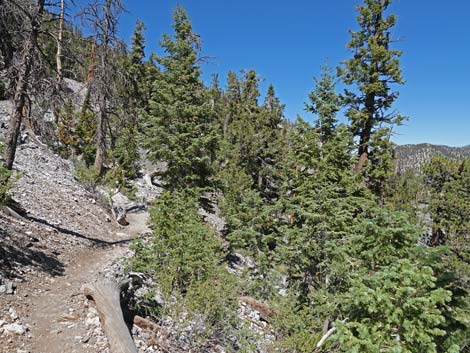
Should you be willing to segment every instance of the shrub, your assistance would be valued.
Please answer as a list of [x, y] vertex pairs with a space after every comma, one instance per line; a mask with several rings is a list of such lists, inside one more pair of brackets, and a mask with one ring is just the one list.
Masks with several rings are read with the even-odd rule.
[[75, 178], [87, 189], [91, 191], [95, 189], [99, 179], [99, 173], [94, 166], [88, 166], [82, 161], [75, 161]]
[[[6, 202], [7, 198], [7, 193], [11, 188], [11, 179], [12, 172], [1, 165], [0, 166], [0, 204], [4, 204]], [[0, 154], [4, 153], [3, 152], [3, 145], [4, 144], [0, 143]]]
[[11, 175], [11, 171], [10, 171], [3, 167], [0, 167], [0, 204], [4, 204], [7, 199], [7, 193], [11, 188], [11, 184], [10, 179]]
[[240, 285], [237, 277], [229, 273], [223, 263], [222, 242], [211, 228], [202, 222], [202, 218], [198, 213], [198, 201], [197, 192], [166, 192], [157, 200], [151, 210], [151, 224], [154, 234], [148, 242], [141, 240], [133, 244], [135, 254], [129, 264], [132, 270], [143, 272], [157, 279], [159, 291], [163, 294], [165, 305], [161, 308], [155, 308], [152, 314], [156, 319], [160, 316], [172, 318], [173, 330], [177, 332], [185, 332], [184, 336], [191, 340], [193, 346], [201, 350], [216, 343], [222, 345], [229, 351], [249, 352], [249, 340], [237, 313]]

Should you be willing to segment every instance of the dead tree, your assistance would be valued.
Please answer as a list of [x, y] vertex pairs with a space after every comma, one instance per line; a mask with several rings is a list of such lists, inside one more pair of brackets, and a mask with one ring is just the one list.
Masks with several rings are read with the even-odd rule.
[[56, 76], [57, 86], [60, 87], [63, 78], [62, 61], [63, 36], [65, 21], [65, 0], [61, 0], [60, 4], [59, 27], [57, 37], [57, 41], [56, 64]]
[[32, 15], [28, 14], [30, 23], [30, 27], [22, 48], [22, 58], [18, 70], [13, 97], [13, 105], [11, 118], [5, 141], [4, 156], [4, 166], [8, 169], [12, 169], [15, 157], [18, 138], [23, 120], [27, 97], [27, 90], [30, 79], [30, 75], [34, 62], [34, 53], [37, 46], [37, 42], [41, 27], [41, 22], [44, 11], [45, 4], [45, 0], [38, 0], [35, 11]]
[[96, 99], [97, 115], [96, 148], [95, 162], [94, 166], [99, 175], [103, 175], [107, 148], [106, 144], [107, 136], [106, 130], [109, 125], [109, 118], [110, 114], [113, 110], [113, 98], [117, 97], [115, 85], [116, 79], [119, 74], [116, 66], [112, 59], [122, 42], [117, 37], [117, 22], [119, 14], [124, 10], [120, 0], [106, 0], [105, 2], [97, 1], [89, 5], [84, 9], [83, 14], [86, 20], [93, 27], [95, 34], [96, 49], [98, 60], [94, 68], [94, 77], [91, 85], [93, 94]]
[[82, 291], [85, 296], [92, 298], [95, 303], [103, 329], [108, 339], [109, 347], [111, 353], [137, 353], [137, 349], [126, 324], [123, 315], [120, 302], [120, 296], [122, 285], [116, 284], [104, 279], [94, 284], [87, 284], [82, 287]]

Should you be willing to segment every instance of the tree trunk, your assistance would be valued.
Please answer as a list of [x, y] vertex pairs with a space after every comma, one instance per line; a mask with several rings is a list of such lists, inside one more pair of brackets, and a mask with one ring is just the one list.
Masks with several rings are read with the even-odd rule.
[[[100, 176], [103, 175], [104, 169], [104, 165], [106, 154], [106, 136], [107, 118], [108, 120], [107, 111], [109, 98], [108, 89], [110, 88], [105, 85], [109, 82], [107, 78], [101, 77], [101, 81], [99, 87], [99, 99], [97, 119], [96, 147], [95, 164], [95, 168]], [[108, 63], [108, 47], [110, 39], [110, 35], [109, 33], [111, 25], [111, 12], [112, 0], [107, 0], [106, 3], [103, 36], [100, 51], [100, 56], [101, 74], [102, 76]]]
[[84, 285], [81, 290], [86, 296], [90, 297], [95, 301], [97, 310], [99, 314], [101, 324], [108, 340], [110, 351], [112, 353], [137, 353], [137, 349], [126, 324], [123, 315], [120, 302], [120, 294], [121, 288], [116, 284], [104, 280], [93, 285]]
[[369, 158], [369, 145], [373, 127], [374, 123], [374, 114], [375, 110], [374, 105], [375, 99], [375, 95], [373, 93], [366, 95], [365, 104], [365, 108], [367, 112], [367, 118], [361, 131], [359, 141], [358, 152], [359, 160], [355, 168], [355, 172], [359, 173], [364, 167]]
[[107, 121], [106, 102], [102, 97], [99, 107], [99, 111], [97, 115], [97, 124], [96, 145], [95, 168], [97, 172], [100, 176], [103, 175], [104, 169], [104, 165], [106, 154], [106, 125]]
[[23, 46], [23, 55], [21, 65], [18, 70], [16, 85], [14, 93], [13, 106], [10, 122], [5, 141], [4, 160], [5, 160], [4, 165], [6, 169], [12, 169], [15, 157], [18, 137], [20, 132], [23, 116], [24, 118], [24, 109], [26, 101], [27, 88], [30, 79], [30, 75], [33, 63], [34, 50], [37, 44], [37, 40], [41, 24], [41, 17], [43, 13], [45, 0], [38, 0], [37, 10], [31, 20], [31, 31]]
[[57, 45], [56, 60], [57, 78], [56, 76], [57, 82], [57, 86], [60, 87], [63, 78], [62, 63], [62, 54], [63, 36], [63, 32], [65, 12], [65, 0], [61, 0], [61, 8], [59, 22], [59, 30], [57, 38]]

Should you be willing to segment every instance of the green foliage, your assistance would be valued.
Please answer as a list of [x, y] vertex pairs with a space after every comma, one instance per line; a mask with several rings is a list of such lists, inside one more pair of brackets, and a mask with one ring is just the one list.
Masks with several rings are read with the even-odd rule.
[[444, 283], [439, 280], [441, 267], [439, 258], [433, 255], [434, 250], [417, 245], [421, 231], [407, 221], [407, 215], [379, 209], [372, 218], [366, 219], [354, 229], [354, 233], [350, 237], [330, 245], [336, 254], [334, 267], [346, 274], [346, 290], [336, 296], [341, 313], [336, 322], [338, 333], [332, 341], [332, 345], [339, 344], [343, 352], [376, 352], [386, 349], [392, 352], [440, 352], [439, 343], [441, 337], [445, 335], [446, 317], [446, 306], [452, 301], [452, 292], [444, 287]]
[[[0, 205], [4, 204], [6, 202], [8, 198], [7, 194], [9, 190], [12, 188], [11, 181], [12, 172], [2, 166], [0, 166]], [[3, 146], [0, 143], [0, 153]]]
[[448, 337], [446, 342], [453, 342], [465, 346], [470, 342], [469, 331], [469, 321], [462, 318], [469, 317], [470, 304], [468, 300], [468, 294], [470, 290], [470, 248], [468, 244], [468, 238], [470, 227], [470, 161], [466, 160], [459, 162], [451, 160], [440, 155], [436, 155], [429, 164], [423, 168], [425, 181], [430, 193], [429, 210], [432, 221], [432, 231], [429, 245], [434, 246], [445, 244], [451, 251], [443, 256], [447, 269], [454, 275], [449, 284], [449, 289], [453, 291], [455, 300], [452, 304], [452, 311], [448, 313], [449, 329], [447, 333]]
[[175, 290], [183, 292], [194, 282], [206, 280], [208, 275], [215, 269], [222, 258], [222, 244], [208, 226], [202, 223], [201, 216], [197, 214], [198, 206], [198, 198], [194, 195], [175, 192], [166, 192], [157, 200], [151, 210], [151, 216], [150, 225], [155, 233], [149, 244], [138, 243], [135, 248], [136, 254], [132, 266], [137, 270], [157, 276], [165, 292], [169, 295]]
[[236, 160], [237, 168], [243, 170], [245, 174], [252, 178], [252, 189], [256, 190], [268, 197], [275, 197], [277, 185], [276, 164], [281, 158], [284, 145], [283, 134], [282, 135], [284, 118], [283, 111], [284, 107], [276, 96], [273, 86], [269, 86], [263, 105], [259, 105], [258, 101], [260, 96], [259, 87], [259, 78], [254, 70], [244, 72], [244, 77], [240, 79], [232, 71], [228, 75], [227, 81], [228, 86], [224, 97], [226, 101], [226, 107], [220, 122], [223, 129], [224, 142], [219, 152], [219, 165], [221, 170], [231, 161]]
[[389, 141], [391, 128], [396, 125], [400, 125], [404, 117], [390, 110], [399, 93], [391, 90], [391, 84], [404, 84], [399, 63], [401, 52], [391, 48], [392, 41], [391, 30], [396, 22], [396, 15], [386, 13], [392, 0], [364, 0], [364, 3], [357, 7], [359, 13], [357, 20], [360, 27], [359, 31], [350, 31], [352, 38], [348, 45], [353, 53], [353, 57], [345, 61], [339, 69], [340, 76], [345, 84], [351, 87], [345, 90], [344, 102], [347, 108], [346, 115], [350, 121], [351, 129], [358, 140], [358, 154], [361, 158], [356, 170], [361, 170], [368, 160], [371, 165], [366, 172], [371, 188], [379, 198], [379, 202], [383, 201], [384, 180], [390, 175], [391, 167], [391, 145]]
[[87, 166], [92, 165], [94, 162], [96, 151], [95, 137], [96, 131], [96, 113], [88, 109], [84, 109], [79, 116], [77, 125], [76, 129], [76, 133], [79, 139], [79, 143], [78, 148], [79, 154], [83, 154], [83, 159]]
[[[203, 350], [211, 345], [212, 341], [217, 340], [218, 344], [222, 345], [228, 352], [252, 352], [254, 335], [244, 324], [238, 317], [238, 298], [240, 294], [240, 286], [238, 278], [234, 275], [228, 273], [225, 268], [219, 268], [216, 272], [210, 273], [206, 280], [193, 283], [188, 289], [184, 297], [179, 304], [187, 311], [186, 322], [193, 321], [191, 334], [193, 337], [193, 348]], [[196, 328], [194, 322], [198, 322]]]
[[456, 251], [462, 254], [468, 252], [466, 245], [466, 240], [470, 227], [470, 160], [465, 160], [461, 162], [452, 161], [440, 155], [436, 155], [428, 165], [424, 166], [425, 180], [430, 190], [430, 212], [433, 223], [433, 233], [438, 243], [444, 242], [452, 247]]
[[335, 93], [335, 77], [332, 73], [333, 70], [325, 64], [322, 68], [321, 79], [315, 78], [315, 89], [309, 93], [310, 104], [305, 104], [305, 110], [313, 113], [317, 115], [316, 126], [320, 134], [322, 143], [324, 143], [331, 138], [338, 123], [337, 114], [341, 107], [341, 100], [339, 95]]
[[273, 319], [273, 326], [278, 334], [278, 338], [275, 344], [277, 351], [285, 353], [309, 353], [314, 352], [317, 344], [321, 337], [322, 325], [311, 306], [300, 303], [296, 294], [290, 293], [285, 297], [279, 296], [273, 300], [272, 305], [276, 313]]
[[[150, 224], [154, 233], [149, 242], [137, 241], [133, 246], [135, 254], [130, 263], [132, 269], [146, 273], [158, 279], [158, 285], [164, 296], [166, 304], [162, 309], [162, 313], [169, 315], [181, 323], [180, 329], [184, 330], [187, 325], [191, 324], [191, 333], [194, 346], [201, 350], [214, 340], [227, 347], [228, 351], [234, 352], [234, 344], [250, 347], [250, 341], [237, 315], [238, 299], [240, 292], [238, 277], [227, 272], [225, 266], [221, 265], [223, 256], [221, 240], [217, 236], [202, 220], [198, 212], [198, 199], [197, 194], [173, 191], [164, 193], [152, 207]], [[239, 351], [249, 352], [248, 348], [238, 347]], [[154, 316], [159, 313], [154, 311]]]
[[[109, 105], [106, 146], [110, 169], [103, 180], [92, 166], [95, 158], [97, 124], [92, 93], [87, 98], [80, 114], [68, 100], [58, 116], [58, 135], [66, 156], [82, 156], [75, 168], [77, 179], [92, 190], [100, 180], [131, 194], [128, 180], [137, 175], [140, 146], [147, 150], [152, 161], [168, 161], [167, 190], [151, 208], [152, 237], [134, 242], [130, 268], [153, 276], [164, 298], [163, 307], [149, 309], [156, 319], [172, 317], [178, 331], [191, 335], [194, 349], [204, 352], [216, 342], [229, 351], [255, 352], [253, 337], [238, 316], [238, 296], [248, 294], [268, 302], [275, 313], [271, 323], [277, 339], [275, 352], [457, 352], [470, 342], [468, 293], [470, 252], [467, 242], [470, 228], [470, 161], [454, 162], [438, 156], [424, 169], [425, 191], [421, 177], [413, 174], [393, 175], [392, 129], [404, 119], [392, 110], [398, 95], [392, 85], [403, 83], [399, 61], [402, 52], [393, 49], [391, 33], [397, 19], [387, 13], [391, 0], [365, 0], [359, 7], [358, 26], [348, 46], [354, 55], [339, 68], [337, 76], [325, 65], [306, 104], [306, 110], [316, 115], [315, 123], [285, 121], [283, 107], [271, 84], [262, 98], [259, 75], [253, 70], [227, 74], [227, 87], [222, 90], [216, 76], [211, 87], [204, 87], [199, 61], [200, 42], [184, 9], [174, 9], [174, 34], [162, 36], [163, 54], [145, 59], [144, 23], [137, 21], [130, 50], [99, 46], [98, 51], [109, 49], [108, 56], [122, 75], [104, 80], [114, 85]], [[227, 224], [221, 235], [205, 224], [199, 214], [201, 189], [220, 192], [219, 206]], [[91, 41], [69, 29], [65, 39], [83, 60], [82, 67], [64, 57], [64, 71], [74, 70], [84, 81], [87, 67], [93, 73]], [[433, 226], [432, 247], [419, 246], [422, 230], [416, 226], [426, 211], [421, 204], [427, 195]], [[227, 250], [253, 259], [255, 264], [238, 277], [226, 271]], [[11, 173], [0, 167], [0, 202], [4, 201]], [[49, 61], [53, 61], [55, 43], [43, 37], [39, 43]], [[343, 96], [337, 94], [335, 88], [338, 77], [347, 87]], [[319, 339], [333, 326], [337, 330], [318, 348]], [[340, 124], [343, 105], [350, 125]]]
[[12, 188], [10, 180], [11, 176], [11, 171], [8, 170], [2, 166], [1, 168], [0, 166], [0, 204], [4, 204], [7, 199], [7, 192]]
[[[442, 307], [451, 300], [451, 292], [441, 288], [436, 288], [436, 279], [430, 267], [422, 266], [408, 259], [400, 259], [393, 263], [381, 266], [367, 276], [356, 274], [352, 276], [350, 289], [342, 299], [342, 309], [345, 313], [346, 322], [337, 321], [338, 331], [334, 341], [341, 345], [340, 351], [349, 352], [368, 352], [372, 353], [381, 351], [396, 352], [438, 352], [436, 339], [444, 335], [445, 331], [440, 328], [445, 320], [442, 311]], [[452, 351], [458, 351], [454, 346]]]
[[200, 77], [201, 73], [198, 64], [197, 56], [199, 49], [199, 41], [197, 36], [193, 33], [190, 21], [184, 9], [178, 6], [174, 12], [174, 22], [173, 27], [175, 31], [173, 36], [164, 35], [161, 44], [167, 55], [157, 57], [157, 62], [164, 68], [153, 83], [149, 112], [146, 116], [144, 127], [144, 146], [149, 149], [149, 156], [154, 160], [164, 160], [168, 162], [169, 185], [173, 187], [197, 186], [204, 187], [208, 182], [208, 178], [211, 174], [215, 138], [210, 119], [210, 107], [207, 100], [207, 94]]
[[[0, 205], [4, 204], [7, 200], [7, 197], [8, 199], [7, 193], [11, 188], [12, 187], [11, 182], [12, 171], [9, 170], [5, 168], [2, 163], [2, 165], [0, 165]], [[0, 154], [3, 154], [3, 144], [4, 143], [0, 142]]]
[[95, 169], [93, 165], [89, 166], [83, 161], [76, 160], [74, 164], [75, 173], [74, 174], [75, 178], [88, 190], [95, 190], [96, 187], [100, 178], [99, 172]]
[[138, 162], [140, 158], [138, 150], [138, 145], [137, 138], [138, 132], [135, 126], [130, 126], [121, 130], [121, 135], [118, 139], [115, 147], [113, 151], [113, 158], [118, 163], [116, 175], [120, 175], [119, 179], [121, 184], [125, 183], [125, 179], [135, 177], [138, 170]]
[[65, 103], [63, 109], [59, 112], [58, 116], [58, 120], [57, 133], [59, 141], [62, 145], [61, 151], [64, 156], [68, 157], [72, 155], [78, 151], [80, 144], [80, 138], [76, 132], [77, 126], [77, 119], [75, 110], [72, 102], [69, 98]]
[[315, 128], [300, 119], [291, 131], [289, 156], [286, 160], [285, 184], [283, 196], [278, 203], [282, 213], [287, 216], [278, 226], [277, 232], [283, 240], [278, 251], [288, 270], [289, 279], [306, 289], [317, 281], [323, 282], [329, 270], [328, 263], [323, 262], [329, 258], [325, 246], [326, 242], [344, 237], [354, 224], [358, 222], [362, 213], [371, 206], [370, 196], [363, 185], [361, 177], [353, 173], [351, 168], [355, 160], [349, 152], [352, 147], [351, 135], [341, 125], [325, 144], [319, 145], [320, 137]]
[[423, 177], [419, 175], [413, 170], [409, 169], [402, 174], [392, 174], [386, 182], [386, 205], [390, 208], [397, 211], [404, 211], [413, 217], [413, 221], [417, 224], [420, 223], [419, 213], [421, 205], [424, 203], [426, 194], [425, 193]]

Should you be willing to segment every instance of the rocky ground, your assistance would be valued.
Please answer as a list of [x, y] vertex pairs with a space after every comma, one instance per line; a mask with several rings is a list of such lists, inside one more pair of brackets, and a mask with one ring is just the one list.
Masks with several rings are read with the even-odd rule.
[[[70, 352], [106, 352], [107, 346], [95, 309], [81, 293], [79, 288], [85, 283], [93, 281], [115, 265], [116, 261], [128, 253], [129, 240], [149, 231], [146, 225], [148, 215], [145, 209], [136, 209], [136, 213], [127, 214], [127, 227], [116, 222], [110, 209], [99, 193], [91, 193], [81, 186], [74, 177], [73, 165], [50, 151], [38, 141], [23, 134], [21, 143], [18, 148], [15, 169], [17, 177], [11, 195], [27, 213], [21, 215], [8, 207], [0, 211], [0, 352], [26, 352], [37, 353]], [[0, 106], [1, 134], [8, 125], [9, 102], [1, 101]], [[159, 195], [157, 191], [140, 180], [139, 193], [148, 197]]]

